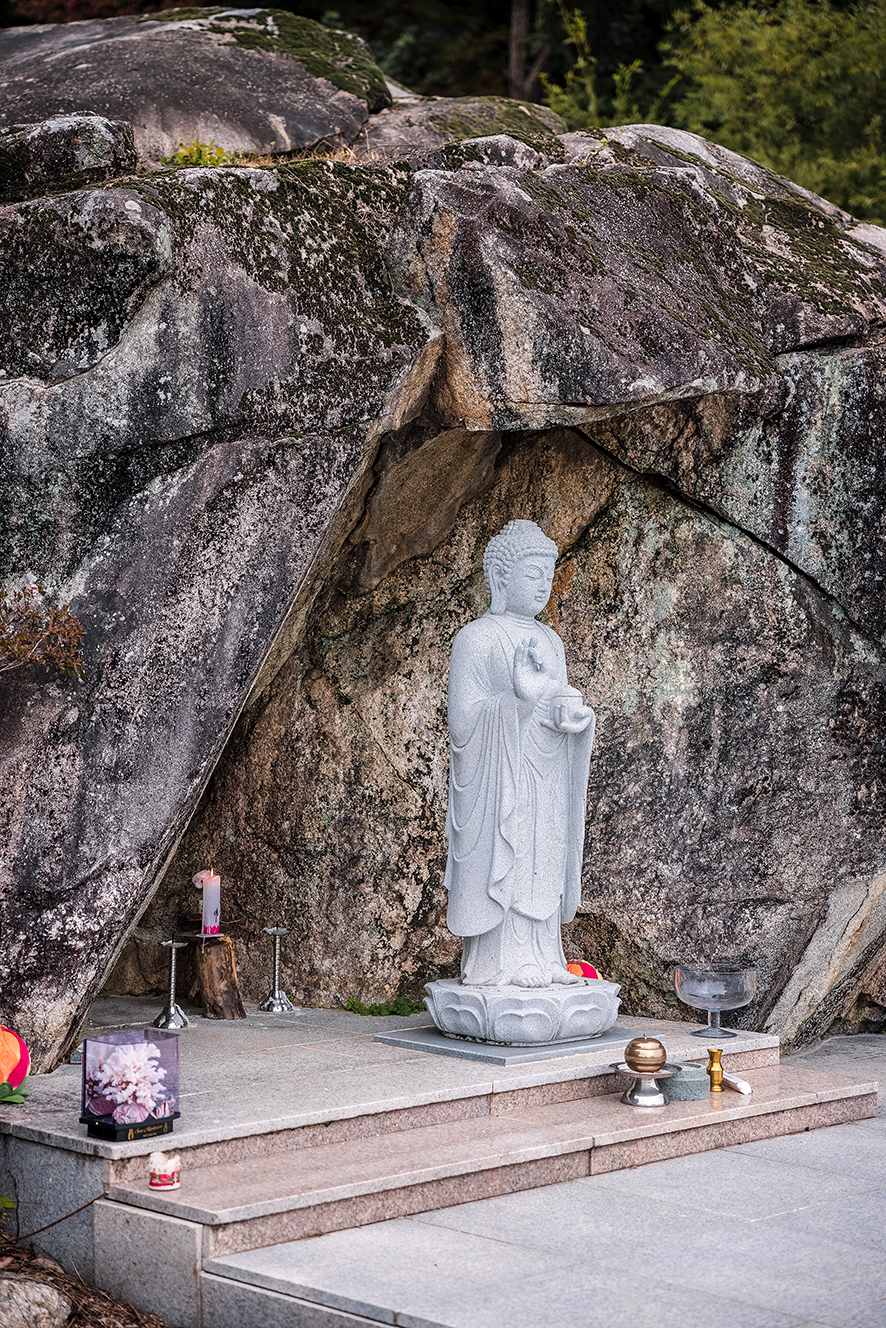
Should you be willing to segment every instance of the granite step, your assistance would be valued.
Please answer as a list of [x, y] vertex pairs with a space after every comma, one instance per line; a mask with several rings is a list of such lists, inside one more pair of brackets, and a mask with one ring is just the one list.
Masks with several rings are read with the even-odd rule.
[[203, 1262], [249, 1250], [627, 1167], [876, 1115], [876, 1085], [803, 1068], [774, 1065], [742, 1072], [754, 1088], [750, 1098], [729, 1092], [697, 1102], [675, 1102], [661, 1110], [645, 1112], [624, 1107], [617, 1092], [550, 1103], [511, 1099], [510, 1110], [206, 1165], [184, 1165], [180, 1191], [151, 1191], [143, 1178], [111, 1184], [109, 1202], [144, 1209], [202, 1227]]
[[[504, 1074], [497, 1068], [474, 1078], [470, 1075], [459, 1088], [453, 1083], [427, 1101], [409, 1087], [409, 1076], [415, 1073], [415, 1062], [402, 1070], [385, 1070], [384, 1088], [373, 1082], [363, 1102], [348, 1103], [344, 1111], [321, 1107], [300, 1125], [264, 1120], [232, 1130], [227, 1124], [218, 1130], [219, 1138], [207, 1138], [207, 1128], [178, 1127], [170, 1146], [180, 1154], [186, 1175], [194, 1169], [242, 1162], [298, 1150], [377, 1137], [442, 1124], [514, 1113], [526, 1108], [609, 1095], [624, 1088], [624, 1079], [611, 1071], [611, 1063], [636, 1031], [622, 1029], [617, 1052], [610, 1048], [591, 1056], [568, 1056], [534, 1065], [514, 1067]], [[738, 1050], [724, 1049], [723, 1068], [744, 1076], [747, 1071], [779, 1065], [778, 1039], [759, 1034], [743, 1034]], [[103, 1145], [97, 1150], [107, 1157], [107, 1181], [120, 1186], [146, 1177], [146, 1153], [157, 1144]], [[667, 1036], [674, 1058], [707, 1060], [686, 1032], [680, 1042], [676, 1026], [648, 1020], [656, 1036]], [[388, 1106], [382, 1091], [398, 1105]], [[441, 1058], [432, 1057], [437, 1068]]]

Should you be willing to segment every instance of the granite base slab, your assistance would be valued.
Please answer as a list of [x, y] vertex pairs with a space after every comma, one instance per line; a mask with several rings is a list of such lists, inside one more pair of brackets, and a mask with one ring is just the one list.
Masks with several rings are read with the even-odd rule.
[[[605, 1078], [634, 1031], [641, 1030], [662, 1040], [671, 1059], [706, 1059], [706, 1045], [691, 1036], [694, 1023], [639, 1016], [624, 1019], [625, 1041], [616, 1049], [601, 1036], [586, 1043], [556, 1043], [556, 1057], [534, 1062], [497, 1061], [499, 1048], [491, 1048], [492, 1064], [471, 1058], [491, 1051], [487, 1045], [448, 1040], [446, 1053], [430, 1055], [417, 1046], [384, 1045], [374, 1039], [429, 1026], [428, 1015], [366, 1017], [338, 1010], [264, 1016], [248, 1004], [246, 1021], [196, 1021], [181, 1033], [181, 1119], [177, 1121], [172, 1141], [176, 1151], [205, 1150], [200, 1162], [227, 1161], [236, 1152], [277, 1151], [297, 1138], [294, 1132], [336, 1124], [336, 1129], [359, 1128], [362, 1133], [404, 1127], [408, 1115], [417, 1124], [423, 1113], [472, 1111], [469, 1099], [494, 1098], [502, 1109], [517, 1094], [549, 1098], [615, 1090], [594, 1080]], [[107, 1161], [113, 1171], [128, 1158], [137, 1169], [156, 1145], [152, 1140], [111, 1142], [90, 1138], [79, 1123], [82, 1066], [66, 1064], [51, 1074], [33, 1077], [27, 1104], [0, 1110], [0, 1134]], [[778, 1062], [778, 1037], [770, 1034], [743, 1031], [724, 1048], [723, 1064], [738, 1073]], [[156, 1016], [156, 1001], [116, 998], [108, 1029], [148, 1024], [146, 1016]], [[90, 1036], [106, 1030], [106, 1024], [97, 1019], [86, 1031]], [[127, 1004], [133, 1006], [131, 1017], [124, 1019]]]
[[[38, 1237], [34, 1243], [72, 1270], [90, 1267], [95, 1239], [105, 1245], [102, 1278], [124, 1276], [114, 1265], [114, 1250], [130, 1248], [127, 1277], [142, 1277], [138, 1248], [157, 1248], [151, 1239], [131, 1239], [141, 1220], [162, 1230], [164, 1293], [151, 1306], [180, 1328], [205, 1328], [261, 1323], [263, 1328], [359, 1328], [375, 1320], [235, 1280], [238, 1273], [199, 1272], [200, 1261], [236, 1259], [245, 1250], [345, 1231], [409, 1215], [439, 1213], [473, 1200], [494, 1199], [578, 1179], [580, 1184], [625, 1185], [643, 1164], [736, 1145], [759, 1149], [760, 1141], [854, 1120], [877, 1146], [876, 1099], [867, 1066], [846, 1065], [853, 1078], [809, 1073], [810, 1065], [780, 1067], [777, 1036], [742, 1031], [724, 1047], [723, 1064], [753, 1082], [751, 1098], [725, 1093], [643, 1114], [618, 1103], [624, 1082], [609, 1069], [635, 1031], [661, 1037], [672, 1059], [706, 1060], [705, 1041], [692, 1037], [694, 1024], [639, 1017], [612, 1031], [620, 1046], [595, 1037], [588, 1046], [560, 1043], [546, 1063], [480, 1063], [453, 1053], [453, 1048], [495, 1055], [508, 1049], [448, 1040], [448, 1053], [427, 1055], [418, 1047], [378, 1045], [374, 1037], [426, 1029], [427, 1016], [371, 1018], [325, 1009], [262, 1023], [196, 1024], [182, 1033], [184, 1115], [172, 1140], [183, 1161], [182, 1190], [164, 1195], [147, 1187], [147, 1143], [105, 1143], [87, 1138], [75, 1122], [79, 1109], [80, 1066], [35, 1078], [29, 1103], [0, 1113], [0, 1192], [22, 1195], [20, 1219], [30, 1231], [106, 1191], [107, 1197]], [[436, 1318], [398, 1318], [405, 1328], [428, 1328]], [[452, 1328], [476, 1328], [480, 1320], [470, 1316]]]
[[509, 1046], [487, 1043], [481, 1043], [444, 1034], [433, 1025], [391, 1031], [375, 1035], [374, 1041], [410, 1050], [503, 1066], [509, 1066], [589, 1054], [609, 1047], [623, 1049], [626, 1042], [639, 1035], [639, 1030], [618, 1024], [595, 1037], [568, 1042], [541, 1044], [537, 1046]]

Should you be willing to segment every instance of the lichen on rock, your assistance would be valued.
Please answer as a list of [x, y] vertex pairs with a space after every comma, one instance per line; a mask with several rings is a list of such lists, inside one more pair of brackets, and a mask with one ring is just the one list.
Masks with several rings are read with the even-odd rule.
[[[210, 858], [222, 873], [245, 993], [266, 994], [266, 924], [289, 923], [285, 985], [309, 1004], [419, 996], [423, 981], [455, 972], [458, 945], [444, 929], [445, 677], [450, 639], [485, 606], [479, 551], [505, 520], [528, 515], [552, 535], [562, 553], [546, 620], [567, 639], [577, 682], [599, 711], [581, 906], [566, 947], [623, 983], [629, 1009], [679, 1015], [667, 968], [674, 958], [742, 956], [762, 973], [758, 998], [740, 1019], [781, 1030], [796, 1045], [863, 1018], [882, 993], [884, 842], [883, 465], [886, 236], [706, 141], [642, 126], [563, 136], [543, 117], [527, 136], [508, 126], [521, 107], [488, 105], [478, 120], [424, 101], [423, 145], [392, 142], [389, 160], [154, 172], [4, 207], [8, 368], [1, 382], [3, 573], [13, 585], [40, 578], [86, 625], [84, 685], [21, 671], [0, 683], [0, 919], [5, 943], [4, 1006], [46, 1068], [57, 1056], [139, 920], [136, 944], [110, 981], [162, 991], [164, 966], [155, 938], [180, 922], [192, 874]], [[296, 68], [293, 58], [195, 31], [226, 58]], [[126, 22], [173, 48], [197, 19], [181, 14]], [[347, 97], [362, 130], [369, 104], [338, 88], [323, 104]], [[371, 121], [397, 125], [416, 103], [403, 102]], [[108, 29], [92, 22], [81, 35], [100, 48]]]
[[[470, 139], [507, 136], [544, 154], [551, 160], [563, 160], [564, 150], [557, 137], [565, 127], [557, 116], [545, 107], [492, 96], [452, 98], [422, 98], [395, 105], [372, 118], [355, 146], [358, 156], [406, 157], [419, 159]], [[450, 150], [436, 162], [454, 170], [464, 160], [464, 156]]]
[[172, 270], [172, 240], [165, 217], [131, 190], [120, 189], [98, 194], [74, 193], [22, 203], [0, 210], [0, 378], [28, 376], [47, 380], [71, 377], [91, 367], [116, 346], [152, 288]]
[[76, 24], [0, 29], [0, 69], [4, 85], [0, 130], [18, 122], [42, 120], [55, 113], [96, 113], [132, 124], [140, 158], [155, 163], [174, 152], [179, 143], [214, 142], [225, 150], [280, 154], [323, 145], [329, 150], [353, 142], [371, 113], [391, 103], [384, 78], [361, 39], [280, 10], [207, 8], [164, 11], [158, 14], [89, 20]]
[[37, 124], [17, 125], [0, 133], [0, 202], [9, 202], [50, 191], [59, 192], [132, 172], [137, 164], [132, 127], [127, 123], [111, 121], [96, 115], [59, 115]]

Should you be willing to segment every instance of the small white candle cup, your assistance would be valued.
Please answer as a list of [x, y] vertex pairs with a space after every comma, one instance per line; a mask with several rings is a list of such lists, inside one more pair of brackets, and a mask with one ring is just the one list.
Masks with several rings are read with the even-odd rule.
[[180, 1156], [176, 1154], [167, 1155], [160, 1151], [150, 1153], [149, 1166], [149, 1187], [156, 1189], [176, 1189], [180, 1187]]

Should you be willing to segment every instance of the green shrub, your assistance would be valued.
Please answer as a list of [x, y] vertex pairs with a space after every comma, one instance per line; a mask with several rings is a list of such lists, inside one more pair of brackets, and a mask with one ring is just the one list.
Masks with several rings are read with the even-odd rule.
[[615, 76], [615, 95], [607, 100], [597, 95], [595, 68], [583, 12], [561, 10], [562, 23], [577, 57], [561, 85], [543, 77], [546, 103], [574, 129], [631, 123], [658, 123], [694, 132], [755, 160], [833, 202], [861, 219], [886, 225], [886, 0], [873, 0], [841, 9], [825, 0], [780, 0], [715, 8], [697, 0], [692, 8], [676, 12], [660, 48], [669, 80], [658, 94], [639, 98], [634, 91], [642, 62], [621, 65]]
[[681, 81], [666, 123], [691, 130], [758, 161], [864, 219], [882, 224], [886, 221], [886, 123], [884, 119], [884, 81], [886, 77], [886, 0], [873, 0], [842, 10], [823, 0], [782, 0], [774, 5], [750, 4], [721, 11], [698, 2], [693, 10], [676, 15], [672, 31], [662, 50]]
[[191, 144], [179, 142], [175, 150], [171, 155], [161, 158], [161, 164], [168, 166], [183, 167], [218, 167], [238, 164], [244, 155], [238, 151], [229, 151], [217, 146], [214, 139], [207, 145], [196, 138]]
[[621, 64], [613, 75], [614, 95], [609, 99], [602, 97], [597, 90], [597, 61], [593, 54], [588, 35], [586, 18], [580, 9], [567, 10], [560, 0], [561, 18], [567, 41], [576, 51], [576, 63], [566, 72], [563, 84], [559, 84], [542, 72], [539, 77], [543, 87], [545, 103], [562, 118], [570, 130], [574, 130], [654, 120], [655, 114], [666, 102], [677, 79], [673, 79], [659, 95], [642, 111], [632, 87], [636, 77], [642, 73], [643, 63], [637, 58], [629, 64]]

